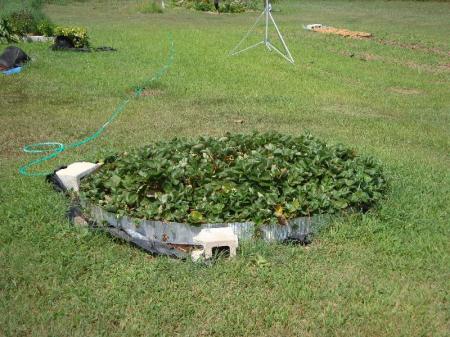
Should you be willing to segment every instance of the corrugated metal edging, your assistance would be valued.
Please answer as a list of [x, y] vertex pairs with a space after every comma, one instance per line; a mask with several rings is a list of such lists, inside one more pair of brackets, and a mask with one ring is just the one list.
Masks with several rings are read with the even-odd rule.
[[112, 227], [122, 230], [135, 239], [161, 242], [175, 244], [194, 245], [194, 237], [199, 234], [202, 229], [211, 228], [230, 227], [237, 236], [239, 240], [249, 240], [255, 237], [255, 234], [262, 239], [269, 242], [282, 241], [291, 239], [303, 241], [306, 238], [314, 234], [329, 221], [329, 216], [325, 215], [318, 215], [311, 217], [302, 217], [289, 220], [286, 225], [264, 225], [259, 228], [259, 233], [255, 233], [255, 224], [251, 222], [203, 224], [199, 226], [195, 226], [183, 223], [156, 221], [147, 220], [132, 218], [127, 216], [117, 217], [117, 214], [106, 211], [101, 207], [83, 202], [83, 206], [88, 212], [94, 221], [100, 224], [107, 224]]

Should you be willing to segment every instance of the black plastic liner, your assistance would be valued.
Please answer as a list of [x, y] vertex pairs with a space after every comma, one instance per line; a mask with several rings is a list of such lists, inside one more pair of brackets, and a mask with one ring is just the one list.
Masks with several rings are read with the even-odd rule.
[[0, 56], [0, 70], [5, 70], [13, 68], [22, 66], [26, 63], [31, 60], [30, 58], [24, 51], [17, 47], [13, 46], [8, 46]]
[[[172, 257], [181, 258], [183, 259], [188, 257], [188, 254], [177, 249], [173, 246], [162, 242], [150, 240], [143, 240], [136, 238], [134, 238], [122, 230], [111, 226], [97, 224], [97, 223], [85, 215], [78, 201], [72, 200], [71, 204], [66, 214], [69, 220], [72, 224], [76, 224], [81, 221], [92, 230], [98, 230], [106, 232], [112, 236], [130, 243], [139, 248], [152, 255], [166, 255]], [[67, 168], [67, 166], [61, 166], [55, 169], [53, 173], [46, 176], [46, 181], [51, 184], [55, 191], [64, 193], [68, 191], [61, 182], [56, 174], [57, 171], [61, 169]]]
[[95, 51], [93, 52], [110, 51], [117, 51], [117, 49], [110, 47], [105, 46], [92, 48], [88, 47], [76, 48], [73, 43], [72, 40], [67, 37], [63, 36], [57, 36], [55, 39], [54, 43], [51, 48], [55, 51], [65, 51], [86, 52], [90, 52]]

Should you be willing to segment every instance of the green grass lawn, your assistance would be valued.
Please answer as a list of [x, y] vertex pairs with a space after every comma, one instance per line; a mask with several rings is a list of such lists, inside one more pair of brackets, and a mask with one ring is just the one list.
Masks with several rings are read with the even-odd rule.
[[[135, 2], [107, 1], [44, 6], [45, 13], [58, 24], [87, 26], [94, 44], [117, 47], [117, 53], [76, 53], [52, 52], [46, 44], [19, 44], [34, 60], [19, 76], [0, 76], [0, 316], [0, 336], [440, 336], [449, 336], [450, 251], [449, 247], [450, 185], [450, 3], [402, 1], [280, 1], [274, 14], [296, 61], [294, 66], [262, 48], [234, 57], [227, 56], [259, 14], [217, 15], [172, 8], [161, 14], [139, 14]], [[331, 143], [341, 142], [382, 159], [393, 184], [387, 199], [377, 211], [337, 219], [308, 247], [249, 243], [242, 246], [235, 260], [221, 260], [211, 268], [163, 257], [154, 257], [103, 234], [73, 228], [65, 216], [69, 201], [41, 179], [19, 176], [17, 167], [36, 157], [20, 152], [23, 145], [40, 141], [75, 142], [94, 132], [105, 121], [123, 97], [166, 62], [169, 31], [173, 34], [176, 52], [173, 67], [145, 96], [133, 101], [101, 138], [36, 168], [43, 171], [78, 160], [97, 160], [108, 154], [176, 136], [220, 135], [228, 133], [275, 130], [295, 135], [307, 130]], [[302, 24], [317, 23], [374, 33], [373, 40], [354, 40], [304, 31]], [[267, 263], [257, 263], [260, 255]]]

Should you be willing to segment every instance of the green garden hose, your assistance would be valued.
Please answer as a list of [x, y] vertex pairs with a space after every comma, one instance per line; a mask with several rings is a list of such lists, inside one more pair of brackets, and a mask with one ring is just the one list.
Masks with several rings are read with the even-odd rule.
[[144, 81], [135, 87], [133, 94], [128, 95], [123, 101], [121, 101], [107, 120], [98, 130], [91, 135], [79, 141], [68, 144], [64, 144], [59, 142], [46, 142], [30, 144], [23, 147], [23, 151], [27, 153], [49, 153], [49, 154], [34, 160], [19, 168], [19, 173], [25, 176], [46, 176], [54, 172], [28, 172], [29, 168], [40, 164], [51, 159], [55, 158], [64, 151], [82, 146], [98, 138], [115, 119], [124, 111], [130, 100], [140, 97], [146, 87], [163, 77], [173, 63], [174, 55], [174, 44], [172, 36], [169, 34], [169, 51], [167, 61], [152, 77]]

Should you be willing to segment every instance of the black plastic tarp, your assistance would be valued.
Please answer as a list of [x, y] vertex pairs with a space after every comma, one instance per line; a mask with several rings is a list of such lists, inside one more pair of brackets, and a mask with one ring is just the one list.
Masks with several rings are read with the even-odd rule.
[[21, 66], [28, 62], [30, 59], [28, 55], [23, 51], [19, 48], [14, 46], [8, 46], [0, 56], [0, 70], [4, 70]]

